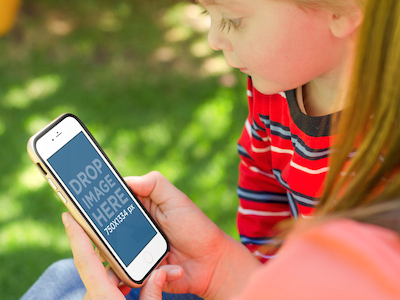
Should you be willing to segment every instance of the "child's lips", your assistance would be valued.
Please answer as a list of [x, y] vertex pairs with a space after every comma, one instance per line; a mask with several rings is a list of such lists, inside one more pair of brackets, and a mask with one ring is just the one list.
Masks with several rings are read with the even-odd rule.
[[228, 64], [230, 67], [235, 68], [240, 70], [241, 72], [246, 73], [248, 72], [248, 69], [244, 67], [239, 67], [233, 66], [229, 64]]

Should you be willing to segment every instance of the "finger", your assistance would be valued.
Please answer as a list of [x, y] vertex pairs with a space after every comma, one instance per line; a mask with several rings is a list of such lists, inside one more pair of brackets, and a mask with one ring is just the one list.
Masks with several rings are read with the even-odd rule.
[[158, 269], [158, 270], [153, 271], [149, 279], [146, 283], [142, 288], [140, 292], [140, 295], [139, 300], [158, 300], [162, 299], [162, 290], [167, 276], [166, 271], [162, 269]]
[[97, 256], [91, 243], [88, 237], [80, 225], [75, 220], [70, 213], [63, 213], [62, 218], [70, 243], [74, 258], [75, 263], [81, 278], [89, 293], [95, 291], [100, 293], [102, 289], [107, 290], [118, 285], [119, 281], [112, 283], [101, 261]]
[[168, 282], [177, 280], [182, 278], [184, 274], [184, 271], [182, 267], [177, 265], [162, 265], [164, 266], [160, 266], [159, 270], [164, 270], [166, 273], [166, 281]]
[[125, 297], [130, 292], [131, 288], [125, 285], [116, 274], [109, 264], [105, 268], [105, 269], [110, 280], [115, 286], [118, 286], [118, 288]]
[[179, 198], [187, 198], [187, 196], [178, 189], [160, 173], [156, 171], [154, 171], [140, 177], [132, 176], [134, 177], [126, 177], [125, 179], [127, 183], [136, 195], [144, 197], [150, 197], [153, 202], [158, 205], [161, 205], [171, 199], [179, 200]]

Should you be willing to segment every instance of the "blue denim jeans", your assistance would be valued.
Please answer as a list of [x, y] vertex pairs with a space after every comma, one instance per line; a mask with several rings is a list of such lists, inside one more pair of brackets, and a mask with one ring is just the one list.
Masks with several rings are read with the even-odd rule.
[[[39, 278], [22, 297], [20, 300], [56, 300], [82, 300], [86, 292], [86, 289], [79, 275], [74, 263], [73, 259], [65, 259], [53, 263]], [[191, 294], [173, 294], [163, 293], [163, 299], [168, 300], [202, 300], [199, 297]], [[138, 300], [140, 289], [132, 289], [130, 293], [125, 298], [129, 300]]]

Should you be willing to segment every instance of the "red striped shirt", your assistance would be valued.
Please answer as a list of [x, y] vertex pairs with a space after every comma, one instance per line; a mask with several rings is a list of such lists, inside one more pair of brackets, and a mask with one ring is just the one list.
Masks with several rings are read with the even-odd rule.
[[[302, 113], [297, 102], [295, 90], [273, 95], [263, 95], [252, 86], [251, 78], [248, 78], [248, 90], [249, 114], [241, 136], [238, 143], [238, 151], [241, 158], [238, 192], [240, 203], [237, 218], [238, 228], [241, 240], [254, 253], [260, 245], [268, 244], [275, 235], [274, 226], [281, 220], [291, 217], [295, 218], [309, 216], [318, 202], [321, 191], [321, 186], [327, 171], [330, 140], [330, 120], [332, 116], [312, 117]], [[264, 256], [256, 252], [262, 261], [268, 260], [269, 256]]]

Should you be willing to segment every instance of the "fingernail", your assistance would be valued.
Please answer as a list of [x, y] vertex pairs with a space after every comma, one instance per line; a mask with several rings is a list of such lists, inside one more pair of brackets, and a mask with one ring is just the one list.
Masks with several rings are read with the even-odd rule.
[[68, 227], [69, 223], [69, 218], [68, 213], [64, 212], [63, 214], [62, 212], [62, 221], [64, 225], [64, 227]]
[[179, 268], [175, 268], [177, 269], [172, 269], [168, 271], [168, 276], [174, 278], [180, 278], [181, 276], [181, 272], [183, 271]]
[[156, 284], [160, 287], [163, 287], [166, 278], [165, 277], [165, 272], [160, 271], [162, 270], [158, 270], [154, 272], [157, 272], [154, 280]]

